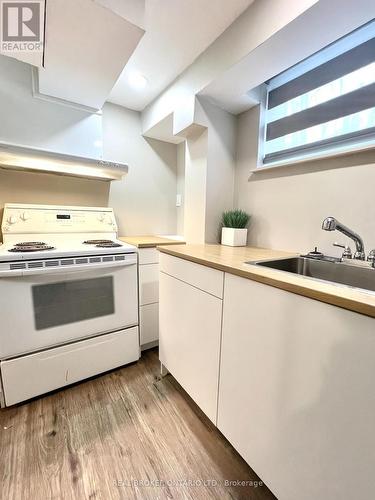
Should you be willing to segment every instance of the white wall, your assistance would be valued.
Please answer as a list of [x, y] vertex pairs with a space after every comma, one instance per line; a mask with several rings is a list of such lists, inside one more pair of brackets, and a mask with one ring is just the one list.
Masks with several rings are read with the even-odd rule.
[[206, 211], [205, 234], [205, 242], [215, 243], [220, 241], [220, 224], [223, 212], [233, 207], [235, 170], [236, 148], [237, 122], [236, 117], [212, 104], [208, 100], [201, 98], [199, 102], [201, 116], [198, 120], [207, 124], [208, 136], [207, 167]]
[[220, 236], [220, 223], [223, 211], [233, 208], [236, 147], [236, 128], [237, 122], [234, 116], [210, 103], [207, 99], [197, 99], [195, 122], [203, 125], [193, 127], [186, 141], [185, 196], [184, 222], [185, 230], [185, 238], [188, 243], [218, 243]]
[[188, 138], [186, 142], [185, 186], [184, 234], [187, 243], [198, 244], [204, 243], [206, 239], [205, 229], [206, 225], [206, 203], [207, 181], [207, 168], [208, 133], [207, 129], [202, 132]]
[[238, 116], [238, 131], [235, 197], [235, 205], [253, 214], [249, 234], [249, 244], [264, 247], [301, 252], [305, 252], [317, 246], [330, 255], [339, 255], [342, 251], [331, 246], [334, 241], [348, 243], [354, 250], [354, 243], [338, 232], [326, 232], [321, 229], [322, 220], [327, 216], [334, 216], [363, 236], [367, 251], [375, 246], [375, 205], [374, 200], [375, 172], [375, 151], [312, 162], [270, 172], [257, 173], [250, 176], [250, 170], [256, 167], [258, 123], [259, 113], [258, 108], [254, 108]]
[[32, 79], [31, 66], [11, 58], [0, 55], [0, 108], [1, 112], [0, 127], [0, 142], [4, 142], [33, 147], [75, 155], [96, 158], [101, 158], [102, 148], [96, 141], [101, 141], [102, 127], [100, 114], [93, 114], [74, 108], [34, 98], [32, 94]]
[[180, 194], [182, 198], [182, 203], [180, 207], [177, 207], [177, 235], [184, 235], [184, 222], [185, 200], [185, 143], [182, 143], [177, 146], [177, 194]]
[[176, 145], [142, 137], [141, 132], [141, 120], [140, 113], [112, 104], [107, 103], [103, 109], [103, 141], [104, 157], [109, 160], [126, 161], [129, 165], [129, 173], [120, 181], [112, 182], [110, 188], [109, 205], [114, 208], [117, 217], [120, 235], [159, 234], [176, 234], [177, 220], [175, 203], [176, 199], [177, 169], [177, 149]]

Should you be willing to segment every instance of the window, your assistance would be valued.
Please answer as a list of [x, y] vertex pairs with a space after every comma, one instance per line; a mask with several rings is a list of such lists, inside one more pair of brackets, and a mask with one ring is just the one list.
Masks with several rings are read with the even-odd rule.
[[371, 22], [267, 82], [266, 87], [266, 103], [264, 103], [263, 132], [261, 139], [262, 162], [264, 166], [339, 153], [375, 146], [375, 22]]

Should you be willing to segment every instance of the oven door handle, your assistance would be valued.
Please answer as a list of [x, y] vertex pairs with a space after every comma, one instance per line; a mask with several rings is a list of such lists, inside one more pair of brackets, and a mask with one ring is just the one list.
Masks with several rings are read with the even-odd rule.
[[124, 267], [132, 266], [137, 264], [137, 257], [133, 256], [128, 259], [130, 260], [90, 264], [73, 264], [69, 266], [59, 266], [48, 268], [50, 267], [42, 267], [29, 269], [15, 270], [0, 270], [0, 277], [25, 277], [35, 275], [58, 275], [62, 273], [69, 274], [73, 274], [96, 270]]

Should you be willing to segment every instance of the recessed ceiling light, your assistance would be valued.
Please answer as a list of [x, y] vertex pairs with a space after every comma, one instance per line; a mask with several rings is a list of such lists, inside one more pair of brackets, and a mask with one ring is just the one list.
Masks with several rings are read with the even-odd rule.
[[148, 82], [147, 78], [143, 75], [137, 72], [133, 72], [129, 74], [128, 79], [129, 83], [133, 88], [138, 89], [142, 89], [146, 87]]

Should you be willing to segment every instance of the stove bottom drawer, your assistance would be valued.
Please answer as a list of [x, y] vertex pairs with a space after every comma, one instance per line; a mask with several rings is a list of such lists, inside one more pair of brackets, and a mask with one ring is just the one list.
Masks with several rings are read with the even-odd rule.
[[138, 360], [140, 355], [138, 327], [128, 329], [94, 338], [13, 359], [1, 362], [1, 371], [6, 407], [29, 399], [115, 368]]

